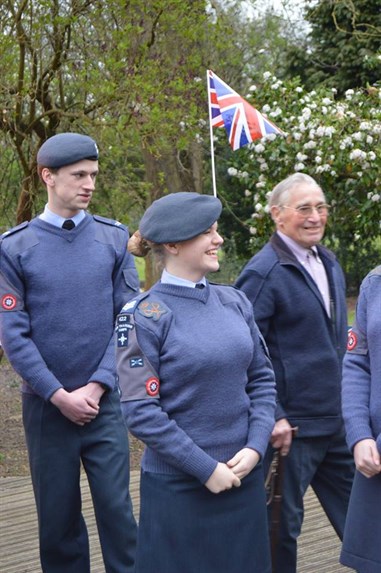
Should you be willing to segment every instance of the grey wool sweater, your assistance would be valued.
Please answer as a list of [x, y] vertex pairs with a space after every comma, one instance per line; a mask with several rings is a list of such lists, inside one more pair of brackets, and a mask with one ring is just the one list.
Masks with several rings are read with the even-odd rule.
[[113, 340], [114, 318], [126, 301], [138, 292], [138, 279], [132, 256], [126, 250], [128, 230], [114, 221], [86, 214], [84, 220], [73, 230], [67, 231], [37, 218], [5, 234], [1, 242], [0, 267], [0, 289], [2, 304], [0, 311], [0, 338], [5, 351], [12, 365], [23, 379], [23, 392], [36, 393], [47, 401], [55, 391], [62, 387], [70, 391], [85, 385], [90, 381], [98, 381], [110, 389], [114, 388], [116, 381], [114, 344]]
[[[275, 399], [274, 373], [254, 321], [252, 307], [244, 294], [231, 287], [207, 284], [203, 290], [174, 285], [157, 283], [141, 301], [137, 300], [134, 314], [138, 341], [145, 355], [157, 373], [160, 381], [160, 390], [157, 396], [146, 395], [139, 399], [124, 397], [122, 407], [130, 431], [147, 445], [142, 462], [143, 470], [160, 473], [187, 473], [206, 483], [219, 461], [224, 463], [245, 446], [251, 448], [264, 455], [274, 423]], [[119, 359], [122, 363], [126, 348], [118, 348]], [[132, 302], [126, 306], [131, 309]]]

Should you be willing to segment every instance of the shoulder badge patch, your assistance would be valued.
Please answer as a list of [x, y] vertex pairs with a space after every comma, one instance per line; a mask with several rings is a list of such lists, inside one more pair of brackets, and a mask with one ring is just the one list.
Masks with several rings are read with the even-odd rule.
[[156, 302], [142, 301], [138, 307], [138, 312], [147, 318], [151, 318], [155, 321], [158, 321], [162, 315], [168, 311], [164, 307], [160, 302]]
[[148, 395], [152, 397], [157, 396], [159, 393], [159, 389], [160, 385], [159, 380], [157, 377], [150, 377], [146, 382], [146, 390]]
[[130, 315], [126, 314], [122, 314], [117, 316], [117, 329], [116, 327], [117, 335], [117, 347], [124, 347], [128, 345], [128, 335], [130, 331], [134, 329], [134, 325], [130, 321]]
[[17, 301], [16, 297], [13, 294], [7, 293], [2, 296], [1, 301], [1, 307], [5, 310], [12, 310], [16, 307]]
[[357, 346], [358, 340], [356, 333], [351, 329], [348, 333], [347, 350], [350, 351], [355, 350], [353, 349]]

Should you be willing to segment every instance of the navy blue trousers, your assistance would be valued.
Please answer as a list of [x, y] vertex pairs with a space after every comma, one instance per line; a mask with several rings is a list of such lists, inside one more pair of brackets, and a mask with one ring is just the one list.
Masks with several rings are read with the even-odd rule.
[[[353, 458], [349, 451], [344, 438], [344, 432], [339, 435], [334, 436], [311, 438], [298, 438], [294, 439], [289, 455], [284, 460], [285, 465], [282, 492], [283, 492], [281, 508], [280, 528], [276, 555], [273, 564], [273, 571], [277, 573], [297, 573], [297, 540], [300, 534], [304, 516], [304, 509], [303, 498], [308, 486], [312, 487], [320, 502], [328, 518], [340, 539], [342, 539], [354, 472]], [[265, 466], [265, 473], [268, 468], [272, 458], [272, 447], [266, 453]], [[271, 533], [271, 508], [270, 504], [269, 511], [270, 535]]]
[[44, 573], [90, 573], [90, 565], [88, 533], [81, 509], [80, 474], [82, 463], [87, 475], [91, 492], [106, 573], [133, 573], [137, 533], [129, 491], [129, 452], [127, 431], [121, 414], [118, 392], [105, 392], [100, 401], [100, 411], [96, 419], [84, 426], [76, 425], [63, 416], [56, 407], [37, 396], [23, 394], [23, 418], [29, 457], [31, 473], [38, 516], [41, 564]]

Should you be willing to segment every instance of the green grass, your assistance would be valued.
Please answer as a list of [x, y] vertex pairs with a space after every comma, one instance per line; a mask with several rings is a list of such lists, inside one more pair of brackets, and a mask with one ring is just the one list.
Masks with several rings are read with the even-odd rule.
[[140, 282], [144, 281], [145, 277], [145, 259], [142, 257], [134, 257], [134, 259], [139, 278]]
[[355, 314], [355, 310], [349, 310], [348, 315], [348, 325], [352, 326], [354, 322]]

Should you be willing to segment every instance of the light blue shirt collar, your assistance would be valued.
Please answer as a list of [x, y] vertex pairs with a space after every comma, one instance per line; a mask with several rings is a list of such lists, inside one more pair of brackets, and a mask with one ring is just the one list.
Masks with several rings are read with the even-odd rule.
[[[167, 284], [171, 284], [179, 286], [184, 286], [190, 288], [195, 288], [197, 283], [174, 275], [170, 273], [165, 269], [164, 269], [162, 273], [161, 280], [162, 283]], [[197, 281], [202, 284], [206, 285], [206, 280], [204, 276], [200, 281]]]
[[[66, 219], [59, 215], [52, 212], [48, 207], [46, 204], [43, 213], [38, 217], [44, 221], [57, 227], [62, 227], [63, 223]], [[86, 215], [84, 210], [82, 210], [74, 216], [69, 218], [74, 222], [77, 227], [80, 222], [84, 219]]]

